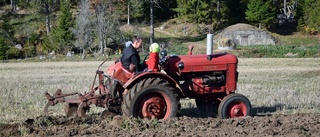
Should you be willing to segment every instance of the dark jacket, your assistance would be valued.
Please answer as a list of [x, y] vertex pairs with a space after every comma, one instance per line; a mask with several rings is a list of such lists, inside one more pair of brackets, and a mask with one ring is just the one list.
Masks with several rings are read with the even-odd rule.
[[139, 54], [135, 48], [131, 45], [127, 47], [123, 50], [123, 51], [121, 59], [122, 66], [129, 71], [130, 71], [129, 68], [130, 64], [134, 64], [136, 69], [132, 71], [138, 71], [140, 67], [140, 58]]

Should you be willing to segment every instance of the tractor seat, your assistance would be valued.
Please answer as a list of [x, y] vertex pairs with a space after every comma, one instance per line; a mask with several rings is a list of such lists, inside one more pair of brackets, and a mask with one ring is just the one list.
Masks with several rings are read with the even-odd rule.
[[120, 66], [121, 70], [122, 68], [123, 74], [126, 78], [127, 80], [133, 77], [134, 75], [134, 73], [129, 71], [121, 65]]

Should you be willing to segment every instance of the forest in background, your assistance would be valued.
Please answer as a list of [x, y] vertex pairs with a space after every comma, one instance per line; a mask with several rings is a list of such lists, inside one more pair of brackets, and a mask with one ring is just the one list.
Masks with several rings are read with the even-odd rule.
[[[177, 20], [186, 24], [204, 24], [210, 27], [206, 27], [202, 30], [196, 30], [198, 35], [214, 32], [237, 23], [247, 23], [280, 35], [290, 35], [297, 32], [307, 35], [318, 35], [320, 23], [320, 3], [316, 0], [61, 0], [0, 0], [0, 60], [9, 59], [30, 58], [42, 55], [50, 55], [50, 53], [65, 55], [71, 53], [80, 54], [82, 59], [86, 58], [87, 53], [96, 56], [104, 56], [114, 54], [123, 47], [123, 43], [128, 40], [134, 35], [140, 35], [144, 37], [146, 43], [153, 42], [155, 37], [153, 31], [141, 31], [140, 27], [150, 26], [151, 30], [162, 23], [171, 20]], [[170, 46], [180, 45], [183, 41], [175, 40]], [[126, 23], [130, 31], [121, 29]], [[189, 33], [186, 39], [195, 37], [195, 35]], [[177, 31], [183, 31], [184, 28], [177, 28]], [[173, 40], [168, 38], [167, 41]]]

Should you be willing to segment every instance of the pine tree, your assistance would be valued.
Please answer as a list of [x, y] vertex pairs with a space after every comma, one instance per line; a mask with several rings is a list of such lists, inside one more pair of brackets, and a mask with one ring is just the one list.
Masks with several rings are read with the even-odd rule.
[[4, 35], [0, 35], [0, 60], [2, 60], [6, 58], [6, 53], [9, 48], [5, 43], [5, 40]]
[[231, 25], [235, 24], [236, 23], [242, 22], [242, 23], [246, 21], [245, 18], [246, 15], [245, 14], [249, 0], [224, 0], [223, 3], [226, 8], [225, 12], [224, 10], [225, 16], [225, 18], [223, 19], [227, 20], [228, 24]]
[[252, 0], [248, 3], [247, 8], [247, 9], [245, 13], [246, 14], [246, 18], [249, 22], [254, 23], [258, 23], [263, 25], [264, 26], [268, 26], [275, 18], [276, 14], [276, 10], [272, 5], [272, 0]]
[[177, 13], [172, 10], [172, 9], [177, 7], [177, 1], [175, 0], [158, 0], [158, 2], [155, 6], [154, 13], [154, 17], [157, 19], [169, 19], [173, 17], [173, 16]]
[[190, 0], [177, 0], [177, 8], [172, 9], [177, 12], [179, 16], [183, 16], [188, 15], [188, 14], [190, 11], [190, 5], [188, 5], [188, 1]]
[[129, 0], [128, 4], [129, 3], [131, 17], [134, 18], [139, 18], [143, 16], [143, 12], [145, 9], [144, 10], [145, 6], [144, 8], [143, 5], [144, 2], [140, 0]]
[[177, 8], [173, 9], [178, 13], [179, 16], [184, 16], [186, 17], [188, 21], [192, 22], [201, 23], [207, 23], [211, 21], [210, 15], [212, 15], [213, 10], [209, 10], [212, 8], [209, 6], [213, 5], [213, 2], [210, 0], [177, 0]]
[[60, 7], [61, 11], [61, 15], [59, 16], [57, 25], [55, 29], [54, 29], [52, 33], [53, 43], [51, 44], [56, 45], [57, 45], [57, 50], [61, 52], [61, 51], [70, 50], [72, 46], [73, 39], [73, 35], [71, 30], [70, 29], [74, 24], [74, 20], [72, 16], [70, 0], [63, 0], [65, 1], [61, 1]]
[[298, 7], [301, 6], [303, 7], [299, 9], [302, 10], [302, 16], [299, 21], [299, 26], [301, 29], [301, 30], [310, 34], [316, 34], [320, 32], [320, 12], [319, 14], [320, 8], [320, 1], [316, 0], [305, 0], [300, 2]]
[[13, 34], [13, 30], [11, 25], [10, 25], [6, 19], [5, 19], [1, 22], [0, 20], [0, 60], [6, 59], [7, 55], [7, 52], [9, 49], [10, 48], [9, 45], [14, 45], [13, 40], [11, 38]]
[[197, 3], [196, 12], [194, 13], [196, 13], [193, 19], [194, 20], [199, 23], [203, 23], [202, 22], [206, 23], [210, 22], [209, 16], [210, 14], [209, 9], [209, 5], [210, 3], [206, 1], [202, 1], [198, 0]]

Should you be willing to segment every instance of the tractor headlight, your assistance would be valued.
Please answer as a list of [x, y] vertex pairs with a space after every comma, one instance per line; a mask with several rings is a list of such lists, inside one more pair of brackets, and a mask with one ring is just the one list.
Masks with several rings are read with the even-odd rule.
[[162, 50], [160, 53], [162, 58], [166, 57], [167, 55], [167, 51], [166, 50]]
[[178, 68], [181, 70], [185, 69], [184, 68], [184, 63], [183, 62], [179, 62], [178, 64]]

